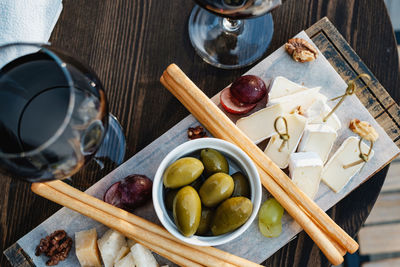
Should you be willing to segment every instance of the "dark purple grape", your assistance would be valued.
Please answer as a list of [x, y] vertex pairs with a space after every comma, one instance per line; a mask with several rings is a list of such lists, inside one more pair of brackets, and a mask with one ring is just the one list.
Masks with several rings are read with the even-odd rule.
[[104, 195], [103, 200], [108, 203], [119, 208], [123, 208], [122, 204], [121, 203], [121, 193], [118, 188], [121, 182], [116, 182], [108, 188], [108, 189]]
[[123, 205], [129, 209], [133, 209], [144, 204], [147, 200], [151, 199], [152, 189], [152, 181], [144, 175], [132, 175], [127, 177], [123, 180], [119, 186], [121, 193], [121, 201]]
[[221, 92], [220, 97], [220, 102], [222, 107], [228, 112], [232, 114], [236, 114], [240, 115], [241, 114], [245, 114], [252, 110], [252, 109], [256, 107], [256, 104], [247, 104], [241, 103], [232, 96], [230, 92], [229, 88], [226, 88]]
[[263, 80], [257, 76], [251, 75], [246, 75], [240, 77], [231, 84], [230, 91], [232, 96], [242, 103], [251, 104], [257, 103], [259, 101], [268, 93], [266, 86]]
[[122, 180], [122, 181], [114, 183], [107, 191], [104, 196], [104, 201], [117, 207], [130, 211], [146, 203], [151, 198], [152, 190], [152, 182], [149, 178], [144, 175], [135, 174], [127, 177]]

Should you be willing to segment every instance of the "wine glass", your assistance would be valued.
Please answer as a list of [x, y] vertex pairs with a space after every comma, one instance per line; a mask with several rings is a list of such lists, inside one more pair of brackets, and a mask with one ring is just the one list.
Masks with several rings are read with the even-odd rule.
[[198, 4], [192, 10], [189, 20], [189, 34], [191, 42], [198, 54], [208, 63], [219, 68], [232, 69], [248, 66], [263, 56], [269, 45], [273, 34], [273, 24], [272, 15], [268, 12], [281, 4], [281, 0], [195, 0]]
[[122, 162], [125, 152], [125, 139], [120, 126], [114, 117], [109, 115], [107, 103], [103, 88], [95, 73], [77, 61], [70, 56], [47, 45], [41, 44], [16, 43], [0, 46], [0, 170], [8, 174], [16, 174], [18, 178], [33, 182], [68, 178], [74, 174], [97, 153], [99, 157], [109, 156], [111, 160], [118, 164]]

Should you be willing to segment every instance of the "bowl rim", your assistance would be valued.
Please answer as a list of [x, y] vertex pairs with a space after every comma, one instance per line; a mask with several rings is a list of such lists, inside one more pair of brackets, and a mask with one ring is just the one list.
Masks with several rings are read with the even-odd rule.
[[[248, 229], [256, 217], [261, 204], [262, 192], [262, 188], [260, 178], [255, 164], [247, 154], [236, 145], [221, 139], [208, 137], [188, 141], [178, 146], [168, 153], [161, 162], [155, 174], [153, 182], [152, 195], [153, 205], [158, 218], [163, 226], [175, 237], [187, 243], [200, 246], [214, 246], [224, 244], [238, 237]], [[238, 165], [241, 170], [247, 175], [252, 193], [250, 198], [253, 204], [253, 210], [248, 220], [239, 228], [231, 232], [217, 236], [198, 236], [194, 235], [190, 237], [186, 237], [180, 233], [175, 224], [168, 214], [163, 199], [163, 184], [162, 179], [166, 168], [176, 160], [204, 148], [213, 148], [226, 155]]]

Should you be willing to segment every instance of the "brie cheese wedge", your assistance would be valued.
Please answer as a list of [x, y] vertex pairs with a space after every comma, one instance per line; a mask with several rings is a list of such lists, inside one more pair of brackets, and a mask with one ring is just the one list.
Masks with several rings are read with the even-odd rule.
[[293, 82], [286, 78], [281, 76], [278, 76], [274, 78], [273, 82], [271, 82], [270, 87], [269, 96], [269, 100], [293, 94], [301, 91], [308, 90], [308, 88]]
[[306, 111], [305, 109], [305, 114], [304, 114], [308, 119], [308, 121], [312, 121], [317, 118], [321, 117], [323, 113], [324, 113], [326, 109], [326, 107], [327, 97], [320, 93], [318, 93], [315, 100], [310, 106]]
[[321, 174], [323, 166], [323, 163], [318, 155], [314, 152], [298, 152], [290, 155], [289, 168], [290, 176], [295, 184], [306, 194], [312, 199], [314, 198], [318, 191], [321, 178]]
[[[283, 146], [281, 151], [279, 151], [283, 141], [276, 132], [271, 138], [264, 152], [270, 159], [282, 169], [286, 168], [288, 166], [290, 154], [291, 154], [295, 151], [297, 146], [304, 131], [307, 121], [306, 117], [296, 114], [290, 114], [283, 116], [286, 118], [288, 127], [288, 133], [290, 137], [286, 144]], [[286, 130], [281, 119], [277, 125], [278, 131], [284, 134]]]
[[151, 251], [147, 248], [138, 243], [131, 247], [131, 253], [133, 258], [134, 266], [137, 267], [157, 267], [159, 266], [156, 260]]
[[298, 151], [303, 152], [309, 152], [313, 151], [319, 156], [323, 163], [325, 163], [337, 137], [337, 132], [326, 124], [310, 124], [306, 126], [302, 139], [299, 144]]
[[127, 246], [125, 238], [122, 234], [118, 232], [111, 229], [109, 229], [101, 238], [97, 240], [97, 243], [103, 263], [105, 267], [113, 267], [114, 265], [114, 261], [117, 255], [121, 248], [122, 247]]
[[270, 100], [269, 99], [268, 106], [272, 106], [277, 104], [281, 104], [283, 108], [284, 113], [291, 113], [293, 112], [300, 107], [304, 111], [308, 109], [314, 102], [318, 97], [319, 93], [320, 87], [317, 87], [309, 89], [300, 92]]
[[270, 137], [275, 133], [274, 126], [275, 119], [279, 116], [282, 115], [283, 111], [282, 105], [278, 104], [279, 105], [270, 106], [260, 110], [246, 117], [240, 118], [242, 119], [237, 120], [236, 124], [239, 129], [243, 131], [243, 133], [247, 135], [251, 140], [257, 144], [266, 139]]
[[135, 263], [132, 254], [129, 252], [128, 254], [114, 264], [114, 267], [130, 267], [135, 266]]
[[336, 114], [334, 113], [328, 118], [326, 122], [323, 122], [323, 118], [327, 115], [328, 115], [331, 110], [331, 108], [325, 103], [323, 106], [323, 112], [318, 116], [314, 117], [313, 119], [308, 122], [311, 124], [318, 124], [323, 123], [329, 126], [336, 131], [338, 131], [342, 126], [340, 121]]
[[[347, 165], [360, 160], [359, 153], [360, 155], [359, 146], [359, 138], [352, 136], [346, 139], [340, 147], [330, 159], [327, 163], [323, 169], [321, 176], [324, 183], [330, 187], [333, 191], [338, 192], [342, 189], [359, 170], [364, 166], [365, 162], [359, 164], [345, 169], [343, 166]], [[362, 143], [361, 148], [362, 146], [363, 153], [367, 153], [369, 150], [369, 146], [363, 142]], [[372, 150], [370, 155], [369, 160], [373, 157], [374, 151]]]

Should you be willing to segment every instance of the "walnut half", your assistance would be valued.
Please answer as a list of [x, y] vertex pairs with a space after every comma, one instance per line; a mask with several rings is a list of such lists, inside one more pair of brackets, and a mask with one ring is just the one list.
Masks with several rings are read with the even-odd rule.
[[287, 43], [286, 42], [285, 47], [287, 51], [292, 57], [295, 61], [300, 62], [308, 62], [316, 59], [318, 55], [318, 51], [310, 44], [305, 40], [300, 38], [292, 38], [294, 39], [289, 39]]
[[202, 126], [196, 126], [195, 128], [189, 127], [187, 131], [188, 138], [192, 140], [200, 138], [207, 137], [207, 133], [204, 130]]
[[372, 125], [365, 121], [361, 121], [357, 119], [352, 119], [354, 120], [351, 120], [349, 127], [353, 132], [357, 134], [362, 138], [366, 140], [374, 142], [375, 141], [378, 139], [379, 135], [373, 127]]
[[36, 248], [35, 256], [39, 256], [43, 253], [50, 258], [46, 263], [47, 266], [52, 266], [56, 265], [61, 261], [65, 260], [67, 258], [72, 246], [72, 240], [67, 234], [64, 230], [58, 230], [47, 236], [43, 239], [41, 239], [39, 244]]

